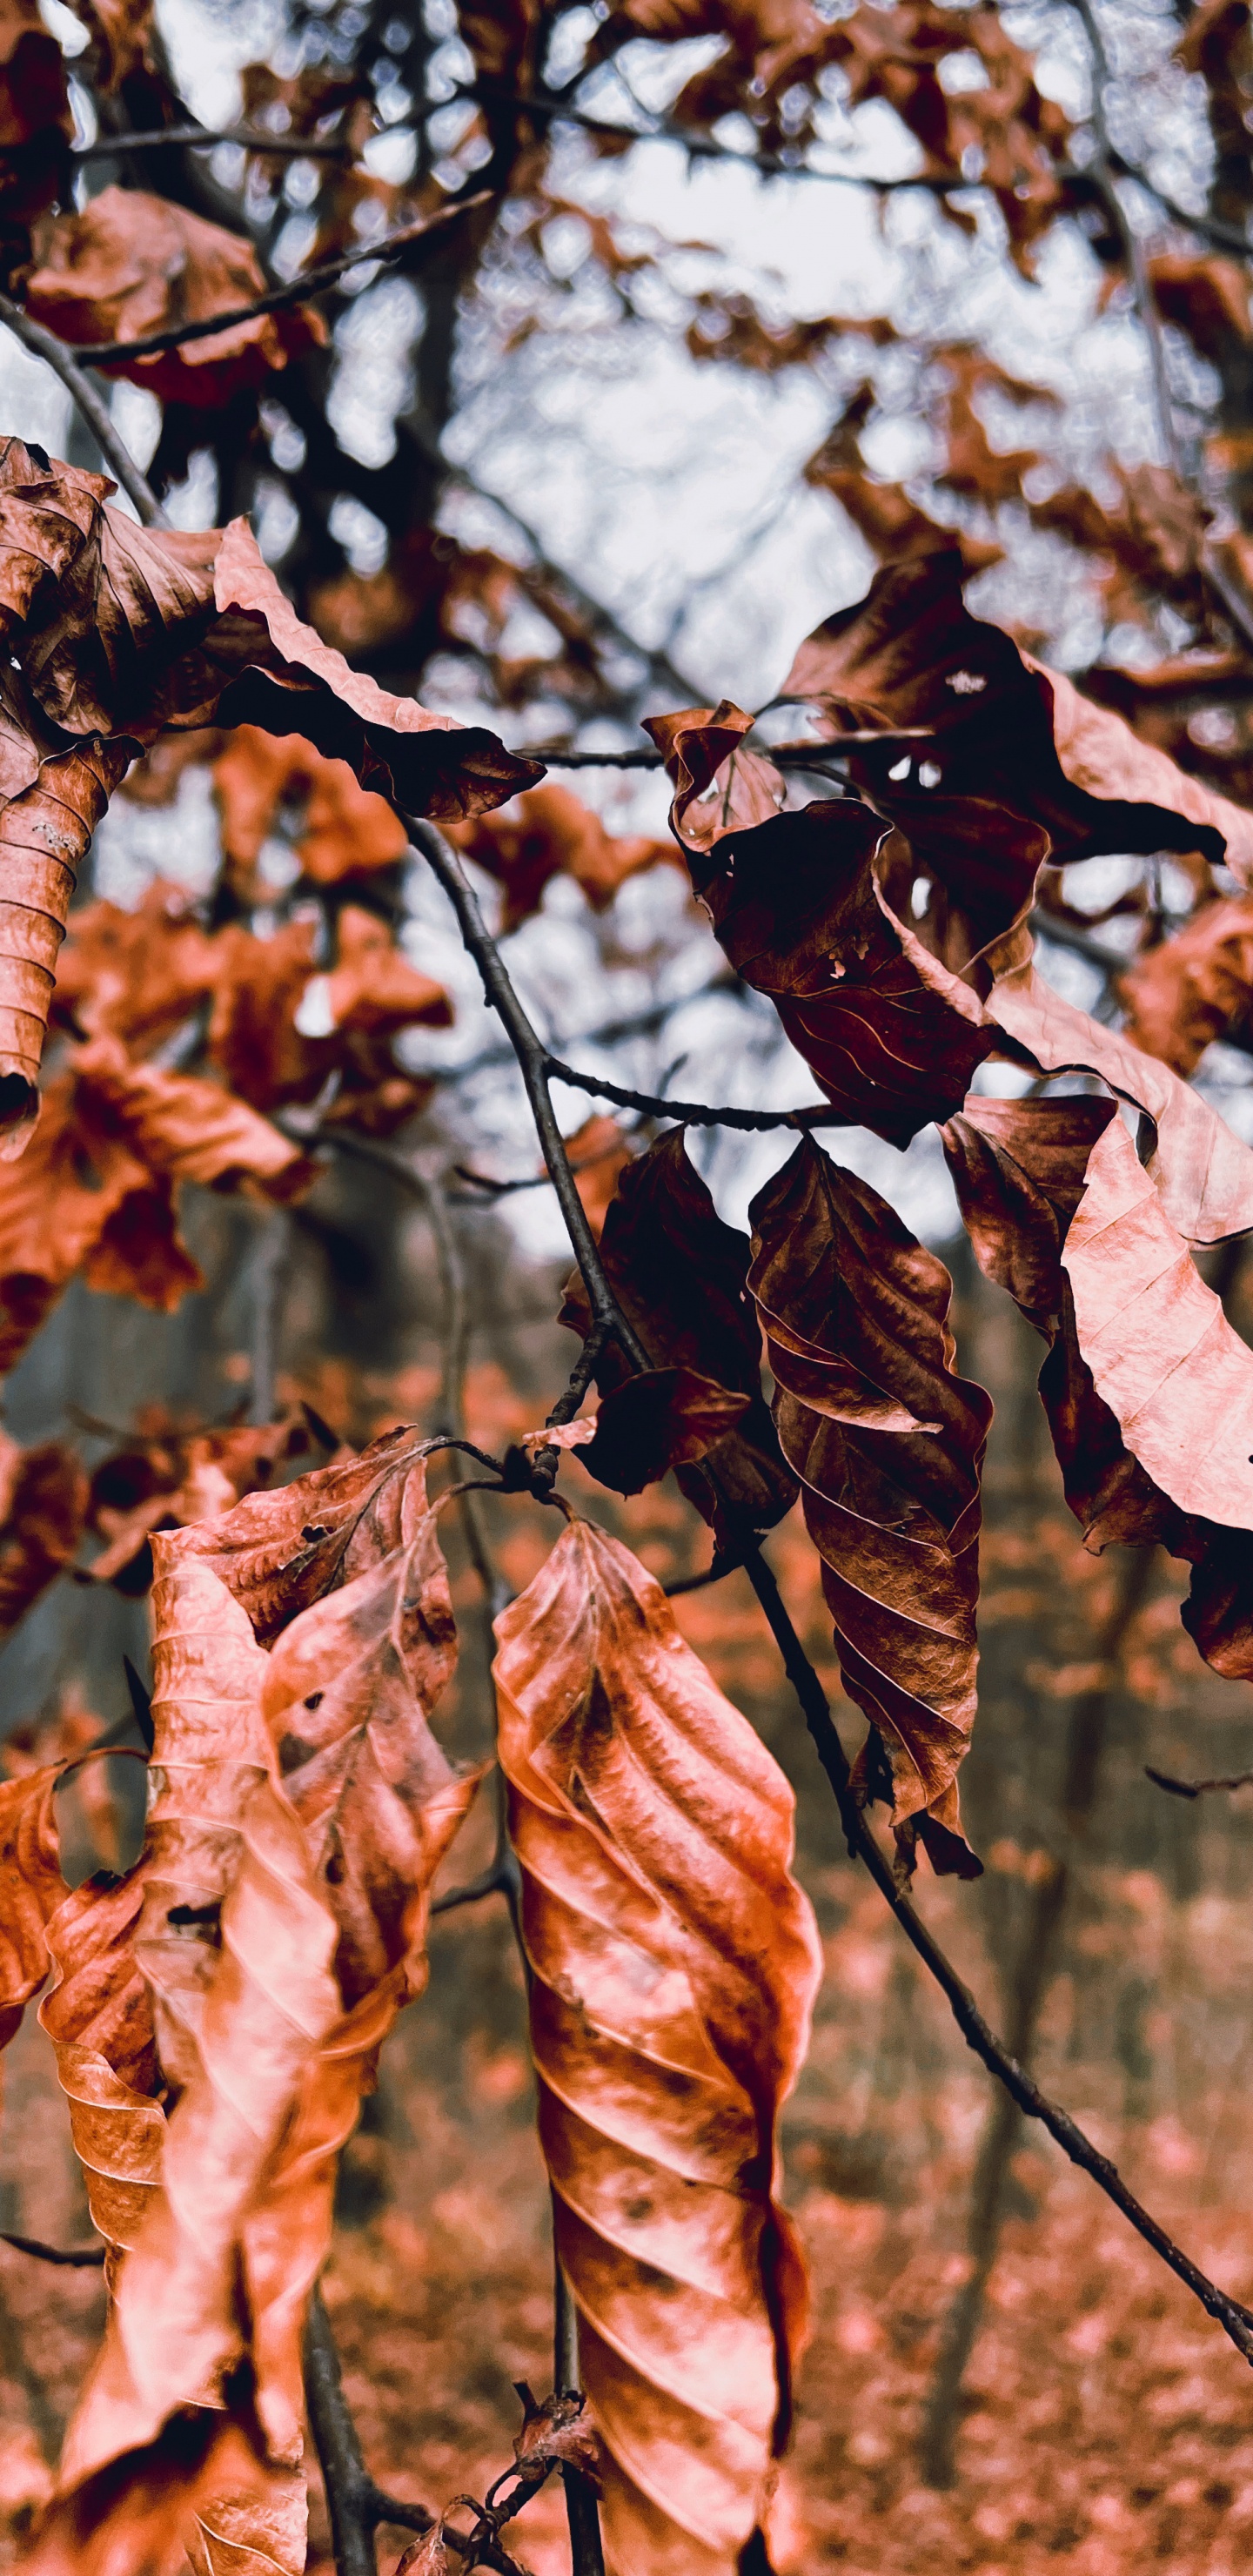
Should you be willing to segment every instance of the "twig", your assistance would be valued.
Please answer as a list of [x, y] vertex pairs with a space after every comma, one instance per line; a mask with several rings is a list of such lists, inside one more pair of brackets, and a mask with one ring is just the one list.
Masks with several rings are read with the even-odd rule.
[[143, 524], [158, 528], [169, 524], [143, 472], [137, 467], [119, 434], [104, 399], [82, 372], [82, 363], [58, 337], [27, 315], [10, 297], [0, 292], [0, 319], [29, 351], [46, 362], [66, 387], [119, 484], [128, 494]]
[[1204, 1794], [1217, 1791], [1234, 1791], [1253, 1784], [1253, 1772], [1191, 1781], [1166, 1774], [1146, 1764], [1144, 1773], [1156, 1785], [1168, 1793], [1191, 1801]]
[[[1038, 2119], [1073, 2163], [1090, 2175], [1146, 2242], [1200, 2301], [1247, 2360], [1253, 2363], [1253, 2311], [1220, 2290], [1136, 2198], [1113, 2165], [1062, 2108], [1051, 2101], [989, 2027], [971, 1993], [907, 1896], [903, 1894], [853, 1792], [850, 1769], [820, 1680], [805, 1652], [759, 1547], [745, 1551], [745, 1568], [770, 1626], [837, 1803], [850, 1852], [863, 1862], [914, 1948], [940, 1987], [966, 2042], [1028, 2117]], [[410, 821], [410, 828], [453, 904], [465, 943], [514, 1047], [586, 1290], [594, 1329], [601, 1343], [612, 1336], [634, 1371], [650, 1366], [645, 1347], [617, 1305], [578, 1196], [547, 1089], [546, 1053], [536, 1036], [458, 862], [433, 825]]]
[[[374, 2532], [385, 2523], [422, 2534], [432, 2528], [436, 2517], [424, 2507], [406, 2504], [378, 2487], [366, 2467], [354, 2421], [344, 2395], [338, 2353], [320, 2288], [315, 2285], [310, 2301], [304, 2342], [304, 2383], [309, 2422], [323, 2475], [338, 2576], [378, 2576]], [[444, 2535], [450, 2546], [459, 2553], [464, 2544], [451, 2530]]]
[[[369, 241], [248, 302], [206, 318], [178, 325], [131, 340], [80, 345], [74, 353], [79, 363], [103, 370], [116, 363], [156, 354], [220, 332], [298, 302], [329, 287], [348, 272], [367, 263], [399, 256], [406, 248], [441, 231], [468, 214], [493, 201], [489, 191], [478, 191], [429, 217]], [[8, 319], [7, 299], [0, 299], [0, 318]], [[53, 343], [64, 354], [65, 343]]]
[[[1105, 89], [1110, 77], [1110, 65], [1093, 0], [1074, 0], [1088, 40], [1092, 73], [1092, 119], [1099, 147], [1089, 167], [1094, 188], [1104, 205], [1119, 241], [1148, 352], [1154, 411], [1163, 457], [1182, 485], [1189, 488], [1175, 425], [1161, 320], [1142, 244], [1125, 211], [1114, 182], [1115, 159], [1105, 107]], [[1211, 545], [1202, 543], [1197, 557], [1200, 574], [1246, 642], [1253, 645], [1253, 609], [1217, 559]]]
[[70, 158], [81, 163], [121, 155], [129, 155], [169, 147], [199, 150], [230, 144], [280, 157], [322, 159], [355, 159], [361, 157], [347, 138], [313, 138], [274, 133], [246, 125], [212, 130], [191, 122], [186, 124], [103, 135], [88, 143], [72, 146]]
[[[763, 746], [766, 755], [778, 768], [819, 771], [851, 750], [876, 746], [886, 749], [935, 739], [935, 729], [932, 725], [896, 728], [852, 728], [828, 740], [802, 741]], [[659, 750], [633, 747], [604, 751], [565, 750], [534, 745], [533, 754], [550, 768], [573, 770], [605, 768], [646, 772], [666, 767], [667, 756]]]
[[0, 2230], [0, 2241], [23, 2254], [52, 2265], [73, 2268], [103, 2268], [107, 2250], [104, 2246], [64, 2249], [5, 2230]]
[[[576, 2466], [567, 2462], [562, 2468], [571, 2550], [572, 2576], [605, 2576], [597, 2497], [594, 2487]], [[554, 2392], [559, 2397], [582, 2396], [578, 2333], [578, 2311], [563, 2267], [554, 2246]]]
[[842, 1126], [850, 1123], [844, 1115], [822, 1102], [779, 1111], [763, 1111], [690, 1103], [634, 1090], [573, 1069], [564, 1060], [545, 1052], [543, 1061], [546, 1074], [620, 1106], [637, 1109], [647, 1115], [667, 1119], [676, 1124], [723, 1127], [746, 1132], [763, 1132], [792, 1128], [803, 1131], [816, 1126]]
[[663, 1588], [667, 1598], [672, 1599], [710, 1586], [744, 1567], [746, 1561], [742, 1555], [719, 1557], [716, 1553], [711, 1565], [702, 1572], [681, 1578]]
[[[1003, 2089], [995, 2096], [982, 2134], [972, 2182], [967, 2239], [972, 2268], [947, 2311], [919, 2449], [926, 2484], [942, 2490], [954, 2484], [963, 2381], [978, 2334], [984, 2300], [999, 2248], [1008, 2173], [1020, 2132], [1021, 2112]], [[1126, 1634], [1141, 1608], [1153, 1567], [1153, 1549], [1142, 1546], [1129, 1552], [1122, 1565], [1117, 1594], [1099, 1642], [1100, 1682], [1072, 1702], [1067, 1729], [1061, 1808], [1068, 1841], [1084, 1828], [1094, 1803]], [[1056, 1858], [1029, 1890], [1010, 1992], [1009, 2044], [1016, 2059], [1029, 2061], [1063, 1920], [1071, 1875], [1066, 1857]]]

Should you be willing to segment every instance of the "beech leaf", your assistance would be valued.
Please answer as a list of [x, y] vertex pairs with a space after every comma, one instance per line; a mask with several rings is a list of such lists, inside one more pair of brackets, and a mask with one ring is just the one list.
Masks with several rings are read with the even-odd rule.
[[802, 2062], [820, 1959], [811, 1908], [790, 1874], [794, 1799], [772, 1758], [681, 1638], [660, 1588], [620, 1543], [586, 1523], [571, 1522], [525, 1594], [497, 1619], [500, 1747], [519, 1862], [541, 2139], [553, 2187], [558, 2250], [580, 2312], [580, 2353], [590, 2411], [602, 2440], [606, 2553], [616, 2567], [732, 2572], [764, 2509], [773, 2458], [786, 2440], [804, 2307], [803, 2268], [789, 2222], [775, 2199], [778, 2112]]
[[[936, 1870], [973, 1877], [981, 1868], [962, 1835], [956, 1780], [976, 1714], [978, 1546], [981, 1466], [993, 1405], [984, 1390], [956, 1374], [949, 1274], [868, 1184], [833, 1164], [810, 1139], [752, 1203], [754, 1261], [750, 1275], [776, 1383], [775, 1415], [784, 1454], [801, 1481], [806, 1524], [820, 1555], [844, 1684], [882, 1739], [891, 1761], [894, 1830], [905, 1869], [920, 1837]], [[854, 1772], [859, 1788], [878, 1794], [865, 1750]]]
[[668, 1469], [700, 1461], [738, 1427], [752, 1400], [748, 1394], [729, 1390], [706, 1375], [681, 1367], [638, 1372], [606, 1396], [597, 1414], [594, 1437], [584, 1452], [583, 1465], [602, 1483], [627, 1496], [662, 1478]]
[[44, 1927], [66, 1891], [61, 1875], [53, 1795], [61, 1765], [51, 1765], [0, 1783], [0, 2049], [8, 2044], [21, 2022], [24, 2007], [42, 1983], [50, 1965]]
[[[719, 1547], [730, 1548], [746, 1529], [772, 1528], [795, 1501], [796, 1485], [784, 1465], [760, 1382], [760, 1333], [745, 1283], [750, 1253], [748, 1238], [718, 1218], [709, 1192], [687, 1157], [682, 1130], [677, 1128], [623, 1170], [601, 1234], [601, 1258], [615, 1295], [660, 1371], [685, 1371], [747, 1401], [737, 1421], [701, 1453], [699, 1466], [670, 1455], [680, 1487], [715, 1530]], [[578, 1270], [567, 1279], [559, 1320], [587, 1339], [592, 1319]], [[629, 1376], [615, 1345], [609, 1343], [597, 1363], [596, 1381], [608, 1400]], [[676, 1440], [686, 1437], [681, 1414], [670, 1417]], [[654, 1415], [657, 1432], [667, 1426]]]

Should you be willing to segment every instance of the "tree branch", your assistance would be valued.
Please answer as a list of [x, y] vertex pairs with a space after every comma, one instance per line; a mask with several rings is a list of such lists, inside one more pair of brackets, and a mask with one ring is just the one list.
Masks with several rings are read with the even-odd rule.
[[[490, 192], [479, 191], [423, 219], [357, 247], [244, 304], [200, 320], [191, 321], [130, 340], [81, 345], [73, 352], [78, 363], [104, 371], [112, 364], [157, 354], [222, 332], [257, 317], [290, 306], [333, 285], [348, 272], [367, 263], [392, 258], [491, 201]], [[0, 299], [0, 318], [10, 319], [8, 299]], [[26, 327], [41, 331], [42, 340], [53, 339], [33, 322]], [[52, 344], [64, 355], [66, 343]]]
[[102, 2245], [91, 2247], [64, 2249], [5, 2230], [0, 2230], [0, 2242], [30, 2257], [52, 2265], [73, 2268], [102, 2268], [106, 2260], [106, 2248]]
[[[744, 1566], [774, 1636], [838, 1806], [849, 1850], [867, 1868], [914, 1949], [943, 1992], [965, 2041], [1028, 2117], [1039, 2120], [1070, 2160], [1093, 2179], [1141, 2236], [1219, 2323], [1246, 2360], [1253, 2364], [1253, 2311], [1220, 2290], [1136, 2198], [1113, 2165], [1062, 2108], [1051, 2101], [995, 2035], [970, 1992], [908, 1897], [903, 1894], [853, 1791], [849, 1766], [819, 1677], [809, 1661], [759, 1547], [745, 1550]], [[498, 1011], [516, 1053], [544, 1151], [586, 1289], [595, 1331], [615, 1339], [632, 1369], [649, 1368], [649, 1355], [613, 1295], [580, 1201], [548, 1093], [547, 1060], [457, 860], [433, 825], [408, 819], [415, 844], [423, 849], [454, 907], [468, 952], [478, 965], [487, 998]]]
[[229, 144], [277, 157], [352, 160], [362, 157], [347, 138], [314, 138], [276, 133], [244, 125], [211, 130], [194, 123], [179, 125], [101, 135], [92, 141], [71, 147], [71, 160], [79, 163], [173, 147], [198, 150]]
[[162, 528], [169, 523], [144, 474], [132, 459], [114, 424], [106, 402], [82, 371], [82, 361], [60, 339], [31, 318], [9, 297], [0, 291], [0, 319], [30, 352], [46, 362], [66, 387], [116, 479], [132, 501], [142, 524]]

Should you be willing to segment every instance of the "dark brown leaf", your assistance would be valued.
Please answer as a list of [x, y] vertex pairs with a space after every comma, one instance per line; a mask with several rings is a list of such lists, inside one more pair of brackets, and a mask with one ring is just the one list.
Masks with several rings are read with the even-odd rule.
[[0, 1431], [0, 1634], [10, 1631], [58, 1573], [73, 1562], [83, 1530], [87, 1503], [87, 1479], [75, 1453], [55, 1441], [24, 1450]]
[[[982, 1389], [956, 1375], [949, 1275], [868, 1184], [839, 1169], [808, 1139], [752, 1206], [754, 1260], [748, 1283], [757, 1300], [776, 1386], [775, 1416], [785, 1457], [800, 1479], [807, 1526], [823, 1560], [823, 1580], [845, 1687], [877, 1730], [890, 1756], [897, 1846], [908, 1868], [920, 1837], [936, 1870], [976, 1876], [980, 1868], [962, 1836], [956, 1779], [975, 1722], [980, 1468], [993, 1405]], [[872, 1796], [877, 1788], [863, 1751], [855, 1777]]]
[[606, 1397], [599, 1410], [594, 1440], [581, 1451], [583, 1465], [602, 1483], [623, 1494], [634, 1494], [661, 1478], [668, 1469], [700, 1461], [736, 1431], [752, 1400], [748, 1393], [733, 1392], [691, 1369], [670, 1367], [634, 1374]]
[[[745, 1530], [770, 1528], [789, 1510], [797, 1490], [783, 1463], [760, 1385], [760, 1334], [745, 1284], [750, 1252], [748, 1239], [719, 1220], [708, 1190], [688, 1160], [681, 1129], [676, 1129], [622, 1172], [601, 1239], [601, 1257], [614, 1293], [645, 1345], [658, 1371], [688, 1371], [748, 1400], [737, 1425], [705, 1452], [700, 1471], [678, 1463], [676, 1479], [704, 1517], [713, 1522], [719, 1547], [730, 1547]], [[567, 1280], [560, 1320], [587, 1339], [591, 1315], [577, 1270]], [[599, 1361], [595, 1380], [607, 1398], [624, 1385], [627, 1370], [612, 1343]]]

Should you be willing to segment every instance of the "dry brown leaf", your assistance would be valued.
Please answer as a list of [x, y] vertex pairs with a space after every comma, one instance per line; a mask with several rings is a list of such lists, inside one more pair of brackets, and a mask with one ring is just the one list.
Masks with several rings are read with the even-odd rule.
[[80, 1089], [88, 1090], [95, 1115], [127, 1144], [154, 1175], [176, 1183], [186, 1181], [221, 1189], [239, 1188], [283, 1202], [301, 1193], [313, 1180], [316, 1168], [295, 1144], [250, 1107], [208, 1080], [131, 1062], [119, 1040], [101, 1035], [79, 1051], [75, 1059]]
[[213, 991], [219, 970], [220, 943], [209, 936], [189, 912], [185, 890], [159, 877], [147, 888], [138, 909], [129, 912], [102, 898], [76, 910], [57, 963], [53, 1021], [76, 1038], [108, 1031], [122, 1039], [134, 1054], [145, 1054], [168, 1038]]
[[407, 809], [456, 819], [495, 803], [538, 776], [538, 764], [509, 755], [494, 737], [382, 692], [298, 620], [244, 524], [194, 535], [142, 527], [107, 506], [108, 480], [53, 463], [9, 438], [0, 445], [0, 633], [13, 663], [0, 722], [0, 850], [4, 855], [5, 898], [0, 908], [0, 1155], [22, 1152], [37, 1113], [36, 1080], [55, 968], [77, 870], [99, 818], [134, 755], [168, 726], [199, 729], [217, 717], [310, 737], [325, 757], [347, 759], [357, 774], [392, 786]]
[[595, 1241], [600, 1241], [607, 1213], [624, 1172], [634, 1159], [634, 1149], [616, 1119], [607, 1113], [594, 1113], [565, 1141], [577, 1191]]
[[106, 1544], [87, 1569], [93, 1582], [112, 1582], [131, 1596], [147, 1588], [152, 1560], [145, 1544], [154, 1530], [187, 1525], [228, 1511], [245, 1494], [266, 1485], [277, 1463], [308, 1452], [311, 1438], [302, 1416], [263, 1426], [235, 1425], [209, 1432], [189, 1432], [167, 1422], [156, 1428], [148, 1415], [143, 1434], [99, 1463], [91, 1477], [89, 1523]]
[[447, 1572], [419, 1475], [408, 1482], [402, 1512], [404, 1542], [395, 1553], [309, 1608], [283, 1632], [269, 1660], [262, 1703], [289, 1797], [302, 1826], [314, 1877], [339, 1927], [335, 1969], [342, 2012], [309, 2065], [287, 2136], [244, 2227], [244, 2251], [262, 2415], [275, 2448], [286, 2448], [301, 2421], [301, 2342], [308, 2295], [329, 2247], [338, 2154], [355, 2125], [362, 2095], [372, 2089], [378, 2052], [398, 2011], [426, 1985], [426, 1923], [434, 1875], [475, 1795], [483, 1769], [455, 1770], [432, 1734], [427, 1720], [455, 1667], [456, 1639]]
[[61, 1877], [53, 1793], [62, 1766], [54, 1764], [0, 1783], [0, 2049], [7, 2045], [20, 2023], [25, 2006], [44, 1980], [49, 1964], [44, 1927], [66, 1891]]
[[[775, 1416], [783, 1453], [801, 1481], [806, 1524], [820, 1555], [844, 1686], [877, 1730], [889, 1757], [894, 1828], [902, 1862], [910, 1868], [919, 1837], [937, 1871], [977, 1876], [979, 1868], [962, 1835], [956, 1780], [976, 1714], [978, 1560], [981, 1465], [993, 1407], [983, 1389], [957, 1375], [949, 1315], [953, 1285], [941, 1261], [917, 1242], [884, 1199], [807, 1140], [753, 1203], [754, 1261], [748, 1283], [757, 1301], [776, 1387]], [[854, 1775], [863, 1793], [884, 1794], [872, 1740]]]
[[[796, 1487], [782, 1460], [760, 1383], [760, 1333], [745, 1283], [750, 1255], [749, 1239], [718, 1219], [710, 1193], [687, 1157], [682, 1130], [677, 1128], [622, 1172], [601, 1240], [601, 1258], [613, 1292], [658, 1369], [693, 1373], [748, 1401], [736, 1424], [704, 1454], [708, 1474], [677, 1462], [675, 1476], [685, 1494], [714, 1526], [719, 1548], [733, 1546], [747, 1530], [772, 1528], [795, 1501]], [[577, 1269], [566, 1282], [559, 1320], [587, 1340], [591, 1327], [590, 1307]], [[628, 1373], [615, 1345], [609, 1344], [597, 1364], [596, 1382], [607, 1399], [620, 1387], [629, 1400]]]
[[1234, 1529], [1253, 1529], [1253, 1354], [1227, 1322], [1219, 1299], [1201, 1280], [1120, 1118], [1113, 1118], [1096, 1141], [1088, 1161], [1084, 1193], [1068, 1230], [1061, 1258], [1072, 1289], [1079, 1346], [1099, 1394], [1117, 1418], [1126, 1444], [1158, 1486], [1182, 1511]]
[[306, 875], [319, 884], [328, 884], [402, 859], [409, 843], [405, 828], [385, 798], [362, 789], [346, 761], [327, 759], [298, 735], [274, 737], [249, 724], [239, 725], [213, 765], [214, 784], [221, 812], [223, 848], [229, 865], [248, 880], [283, 805], [294, 804], [305, 808], [296, 846]]
[[85, 23], [94, 46], [95, 77], [100, 90], [107, 95], [114, 93], [135, 73], [151, 69], [149, 55], [153, 31], [153, 0], [75, 0], [75, 14]]
[[685, 850], [707, 853], [723, 835], [762, 822], [775, 813], [783, 798], [784, 782], [774, 763], [766, 755], [740, 747], [756, 720], [727, 700], [714, 709], [695, 709], [645, 720], [644, 728], [663, 755], [675, 787], [669, 818], [675, 836]]
[[135, 1927], [144, 1894], [145, 1872], [141, 1863], [119, 1882], [90, 1879], [66, 1896], [48, 1921], [46, 1939], [54, 1975], [39, 2008], [39, 2022], [54, 2045], [59, 2082], [67, 2098], [72, 2139], [83, 2172], [92, 2222], [111, 2250], [130, 2246], [159, 2182], [166, 2120], [161, 2106], [151, 1996], [134, 1954]]
[[[160, 196], [114, 185], [92, 198], [81, 212], [61, 214], [40, 233], [40, 262], [26, 282], [26, 305], [31, 315], [71, 345], [135, 339], [238, 309], [264, 294], [267, 282], [251, 242]], [[165, 352], [120, 362], [115, 373], [150, 388], [162, 400], [198, 408], [217, 408], [244, 391], [257, 389], [295, 357], [326, 343], [326, 325], [314, 307], [293, 306], [254, 317]]]
[[501, 1761], [510, 1785], [511, 1832], [523, 1873], [522, 1910], [542, 2142], [554, 2191], [558, 2250], [580, 2312], [580, 2357], [590, 2407], [604, 2446], [604, 2521], [610, 2563], [670, 2576], [730, 2576], [764, 2511], [773, 2460], [786, 2442], [805, 2298], [799, 2250], [777, 2199], [777, 2115], [803, 2060], [820, 1956], [810, 1907], [790, 1874], [794, 1799], [775, 1763], [681, 1638], [660, 1588], [624, 1547], [599, 1529], [572, 1522], [525, 1594], [497, 1619]]
[[[951, 551], [884, 569], [864, 601], [827, 619], [800, 647], [780, 694], [817, 704], [831, 738], [851, 728], [930, 726], [936, 739], [918, 753], [932, 764], [947, 795], [989, 798], [1029, 814], [1050, 833], [1058, 860], [1107, 851], [1201, 848], [1215, 863], [1223, 857], [1239, 876], [1253, 869], [1253, 817], [1188, 775], [1109, 710], [1083, 698], [1067, 678], [1026, 656], [998, 627], [969, 615], [961, 598], [961, 560]], [[896, 749], [862, 762], [876, 798]]]
[[0, 1634], [9, 1632], [57, 1575], [74, 1560], [85, 1522], [88, 1489], [85, 1474], [73, 1451], [54, 1441], [24, 1450], [0, 1431]]
[[161, 1561], [173, 1577], [192, 1558], [209, 1565], [245, 1610], [256, 1638], [266, 1645], [298, 1615], [325, 1593], [380, 1564], [403, 1544], [406, 1515], [426, 1485], [421, 1442], [411, 1427], [401, 1426], [380, 1437], [361, 1453], [305, 1475], [273, 1493], [248, 1496], [230, 1513], [160, 1540]]
[[1074, 1070], [1097, 1073], [1117, 1095], [1142, 1109], [1154, 1122], [1157, 1137], [1146, 1162], [1168, 1220], [1189, 1243], [1205, 1245], [1253, 1228], [1253, 1155], [1206, 1101], [1164, 1065], [1145, 1055], [1130, 1039], [1094, 1021], [1047, 986], [1029, 963], [1007, 973], [995, 984], [986, 1006], [989, 1017], [1026, 1050], [1046, 1074]]
[[1216, 1039], [1232, 1038], [1239, 1044], [1249, 1033], [1253, 986], [1253, 899], [1242, 897], [1207, 904], [1175, 935], [1144, 953], [1118, 980], [1118, 990], [1127, 1007], [1127, 1032], [1137, 1045], [1187, 1080], [1195, 1071], [1204, 1051]]
[[[1116, 1119], [1110, 1100], [1072, 1097], [1054, 1100], [970, 1100], [942, 1137], [976, 1256], [987, 1275], [1006, 1287], [1050, 1345], [1040, 1373], [1040, 1392], [1062, 1473], [1066, 1499], [1094, 1553], [1111, 1543], [1162, 1545], [1192, 1565], [1192, 1584], [1182, 1617], [1203, 1656], [1219, 1673], [1240, 1678], [1253, 1673], [1253, 1536], [1188, 1514], [1170, 1502], [1142, 1465], [1109, 1406], [1098, 1392], [1079, 1345], [1073, 1301], [1061, 1257], [1095, 1147]], [[1167, 1320], [1150, 1289], [1147, 1329], [1160, 1345]], [[1169, 1288], [1173, 1263], [1167, 1259], [1160, 1274]], [[1136, 1277], [1128, 1276], [1128, 1297], [1135, 1295]]]
[[182, 2411], [146, 2449], [57, 2496], [24, 2563], [32, 2576], [167, 2576], [240, 2576], [304, 2576], [309, 2551], [304, 2475], [266, 2458], [256, 2422], [203, 2409]]
[[670, 1467], [689, 1466], [705, 1458], [738, 1429], [751, 1401], [749, 1393], [733, 1392], [705, 1375], [683, 1366], [637, 1372], [607, 1395], [596, 1418], [595, 1433], [582, 1462], [599, 1481], [622, 1494], [635, 1494], [662, 1477]]
[[512, 806], [452, 829], [451, 837], [505, 889], [501, 935], [511, 932], [539, 908], [545, 886], [558, 874], [572, 875], [595, 910], [604, 910], [626, 880], [658, 863], [677, 863], [673, 844], [647, 835], [612, 835], [599, 818], [565, 787], [548, 782], [521, 795]]

